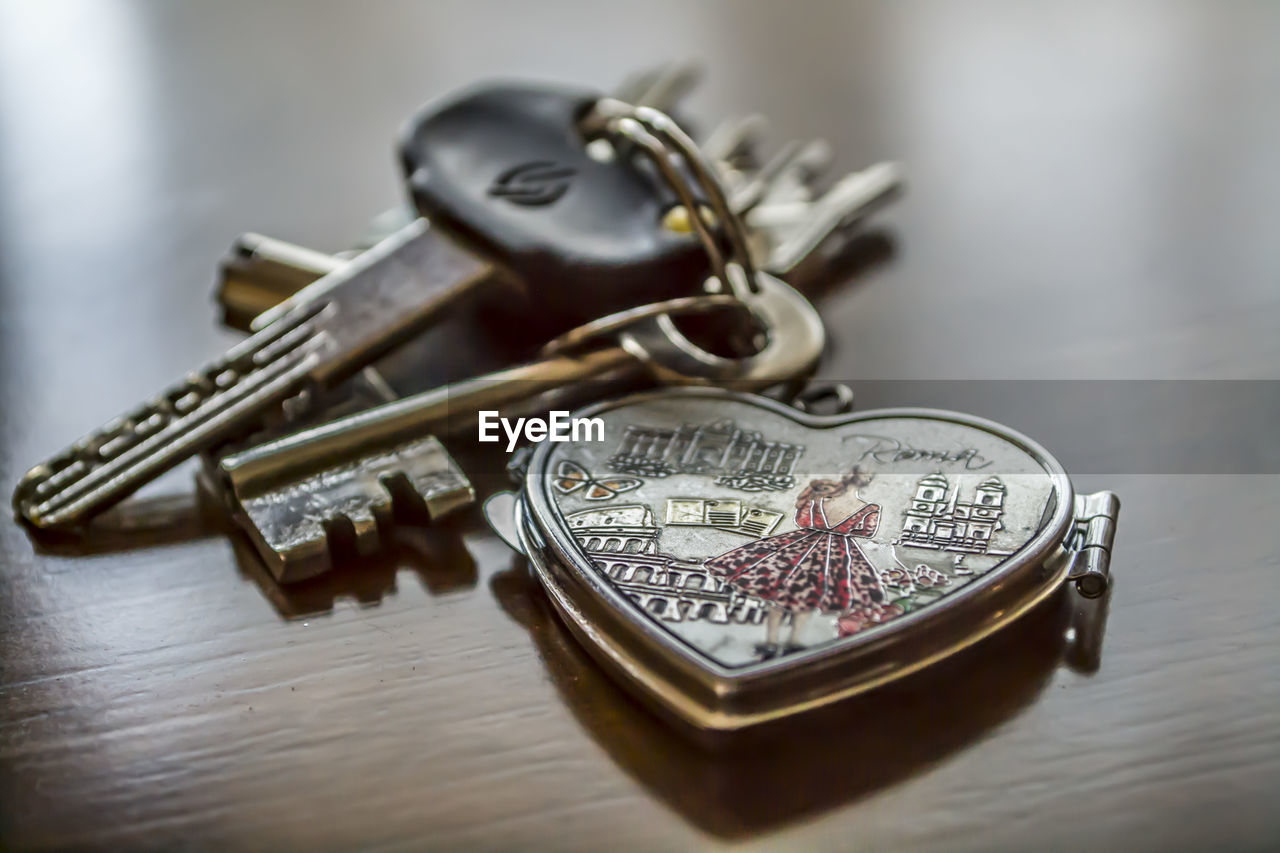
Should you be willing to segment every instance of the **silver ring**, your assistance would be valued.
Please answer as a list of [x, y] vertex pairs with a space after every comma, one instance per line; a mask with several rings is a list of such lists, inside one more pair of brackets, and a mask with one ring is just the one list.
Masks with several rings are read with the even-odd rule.
[[760, 390], [809, 376], [816, 367], [825, 346], [825, 330], [818, 312], [805, 297], [772, 275], [762, 273], [757, 277], [762, 290], [744, 303], [766, 329], [767, 342], [759, 352], [743, 358], [727, 358], [704, 351], [681, 333], [669, 316], [664, 315], [629, 326], [619, 336], [619, 345], [646, 364], [658, 379], [674, 384], [730, 385], [736, 390]]
[[[743, 222], [732, 210], [713, 170], [695, 144], [670, 117], [650, 107], [638, 107], [610, 98], [602, 98], [584, 121], [584, 129], [590, 132], [605, 132], [627, 139], [650, 157], [664, 179], [673, 189], [688, 213], [690, 221], [711, 262], [714, 275], [742, 301], [761, 292], [757, 272], [752, 261]], [[701, 189], [728, 242], [731, 254], [726, 258], [715, 236], [712, 225], [693, 191], [694, 186]], [[693, 179], [691, 183], [673, 161], [673, 156], [681, 158]]]
[[621, 330], [638, 322], [664, 315], [674, 316], [703, 313], [722, 307], [737, 306], [742, 304], [734, 295], [722, 294], [684, 297], [675, 298], [619, 311], [578, 326], [552, 339], [539, 350], [539, 358], [546, 358], [573, 349], [585, 343]]
[[[825, 383], [808, 386], [790, 401], [790, 405], [802, 412], [814, 414], [831, 415], [847, 414], [852, 411], [855, 405], [855, 397], [852, 389], [842, 383]], [[832, 405], [829, 411], [817, 411], [823, 402], [830, 402]]]

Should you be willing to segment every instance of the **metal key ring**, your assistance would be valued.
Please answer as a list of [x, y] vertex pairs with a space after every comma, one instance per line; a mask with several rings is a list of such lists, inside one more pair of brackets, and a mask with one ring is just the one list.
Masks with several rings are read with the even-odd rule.
[[584, 344], [616, 333], [629, 326], [661, 316], [680, 316], [707, 313], [719, 308], [740, 306], [744, 304], [734, 296], [727, 294], [717, 294], [675, 298], [620, 311], [575, 327], [551, 340], [540, 348], [538, 354], [541, 359], [576, 349]]
[[[612, 98], [601, 98], [582, 122], [586, 133], [609, 133], [626, 139], [648, 155], [664, 179], [676, 193], [688, 214], [690, 223], [710, 259], [714, 275], [742, 301], [759, 292], [758, 274], [752, 261], [743, 222], [732, 210], [714, 171], [691, 138], [668, 115], [649, 107], [637, 107]], [[692, 190], [696, 187], [701, 189], [728, 242], [732, 254], [726, 257], [713, 231], [713, 224]], [[680, 157], [693, 181], [673, 163], [673, 156]]]
[[765, 328], [767, 343], [758, 353], [740, 358], [727, 358], [710, 353], [695, 344], [679, 331], [670, 317], [664, 315], [629, 326], [617, 339], [621, 347], [646, 364], [658, 379], [674, 384], [727, 385], [737, 390], [758, 390], [808, 377], [816, 367], [825, 346], [825, 329], [816, 308], [802, 295], [773, 275], [762, 273], [757, 277], [761, 290], [744, 303]]

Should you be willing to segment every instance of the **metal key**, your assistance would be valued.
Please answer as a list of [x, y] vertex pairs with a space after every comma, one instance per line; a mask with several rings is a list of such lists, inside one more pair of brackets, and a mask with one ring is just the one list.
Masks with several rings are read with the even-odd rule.
[[747, 214], [747, 222], [757, 230], [768, 234], [771, 242], [764, 267], [778, 274], [784, 274], [795, 269], [831, 235], [889, 199], [901, 188], [903, 171], [897, 163], [883, 162], [845, 176], [819, 197], [811, 199], [780, 200], [758, 205]]
[[[511, 412], [515, 405], [541, 411], [539, 396], [547, 392], [561, 392], [557, 405], [565, 403], [564, 391], [588, 392], [587, 379], [634, 383], [648, 377], [675, 383], [713, 382], [743, 389], [759, 389], [808, 375], [816, 364], [824, 344], [823, 326], [813, 307], [795, 291], [771, 276], [760, 276], [761, 292], [748, 303], [766, 332], [767, 344], [758, 354], [740, 359], [724, 359], [701, 351], [671, 326], [654, 319], [637, 322], [635, 316], [617, 320], [613, 328], [596, 327], [590, 340], [578, 335], [565, 339], [579, 351], [570, 355], [557, 355], [392, 402], [227, 456], [216, 467], [233, 509], [274, 577], [286, 583], [326, 572], [331, 564], [328, 531], [340, 526], [354, 533], [357, 552], [368, 553], [378, 545], [381, 526], [396, 500], [407, 501], [434, 517], [472, 499], [470, 488], [429, 432], [444, 433], [477, 423], [472, 416], [482, 408]], [[679, 306], [661, 304], [643, 309], [654, 318]], [[593, 346], [591, 342], [611, 334], [621, 334], [615, 345]]]
[[408, 514], [434, 522], [473, 503], [476, 495], [471, 483], [441, 443], [430, 434], [391, 445], [367, 448], [358, 455], [336, 456], [313, 466], [296, 466], [284, 471], [284, 478], [238, 476], [224, 468], [227, 483], [235, 485], [229, 507], [247, 533], [271, 574], [281, 583], [291, 583], [321, 574], [331, 569], [335, 533], [359, 555], [371, 555], [381, 546], [381, 534], [395, 516]]
[[[265, 316], [262, 329], [221, 357], [27, 473], [14, 492], [17, 515], [39, 529], [79, 524], [196, 452], [246, 431], [285, 399], [310, 385], [327, 387], [347, 377], [439, 318], [454, 300], [486, 281], [549, 281], [564, 289], [540, 307], [558, 314], [563, 329], [625, 306], [648, 302], [657, 282], [671, 294], [697, 292], [705, 277], [706, 260], [701, 247], [655, 226], [671, 194], [625, 162], [600, 163], [587, 154], [578, 132], [578, 120], [601, 98], [586, 91], [512, 86], [476, 88], [425, 111], [412, 124], [401, 149], [416, 207], [434, 221], [430, 228], [420, 218], [295, 295]], [[490, 257], [515, 276], [497, 275]], [[526, 306], [540, 306], [526, 288]], [[482, 248], [488, 258], [458, 244]]]
[[106, 507], [203, 448], [226, 439], [257, 421], [263, 413], [312, 382], [327, 386], [347, 376], [421, 328], [447, 306], [449, 296], [489, 277], [487, 263], [455, 246], [435, 230], [416, 223], [311, 287], [323, 290], [323, 296], [300, 293], [264, 329], [130, 413], [116, 419], [28, 473], [15, 491], [14, 507], [22, 518], [39, 528], [73, 525]]

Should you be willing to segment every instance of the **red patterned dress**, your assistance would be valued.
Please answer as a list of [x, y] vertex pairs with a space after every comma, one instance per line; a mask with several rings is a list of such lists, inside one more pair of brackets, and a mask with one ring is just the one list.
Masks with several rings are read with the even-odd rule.
[[830, 524], [824, 509], [825, 498], [815, 498], [798, 507], [795, 518], [798, 529], [751, 542], [708, 560], [704, 564], [743, 592], [769, 601], [784, 609], [797, 612], [815, 610], [830, 613], [878, 609], [887, 597], [878, 575], [855, 539], [873, 537], [878, 527], [880, 507], [870, 503], [836, 524]]

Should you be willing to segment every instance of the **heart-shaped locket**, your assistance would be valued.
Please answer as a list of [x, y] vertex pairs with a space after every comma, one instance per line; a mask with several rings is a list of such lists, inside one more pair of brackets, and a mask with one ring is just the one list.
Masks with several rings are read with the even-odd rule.
[[914, 671], [967, 646], [1017, 618], [1073, 578], [1089, 596], [1104, 589], [1118, 502], [1110, 492], [1077, 498], [1062, 466], [1039, 445], [998, 424], [951, 412], [898, 409], [826, 417], [810, 415], [767, 398], [687, 387], [637, 395], [589, 407], [574, 416], [597, 419], [573, 441], [543, 443], [529, 462], [522, 491], [513, 508], [521, 547], [566, 622], [596, 657], [663, 708], [705, 729], [735, 729], [834, 701]]

